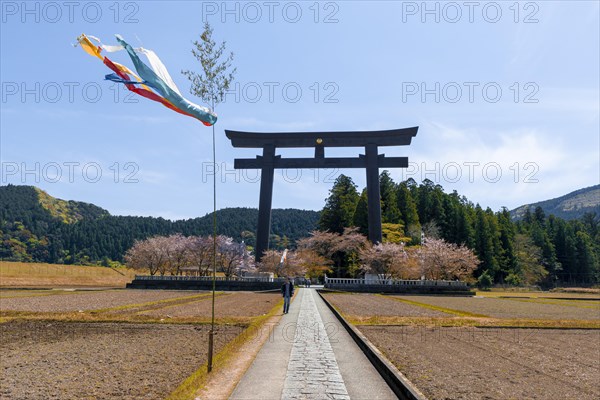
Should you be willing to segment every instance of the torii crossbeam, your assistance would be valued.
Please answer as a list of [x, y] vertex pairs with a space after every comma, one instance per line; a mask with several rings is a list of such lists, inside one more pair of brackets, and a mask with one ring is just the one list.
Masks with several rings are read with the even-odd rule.
[[[379, 168], [408, 168], [408, 157], [387, 157], [383, 154], [378, 154], [378, 146], [393, 146], [410, 145], [412, 138], [416, 136], [419, 127], [379, 131], [315, 132], [265, 133], [224, 130], [234, 147], [245, 148], [263, 148], [263, 154], [253, 159], [234, 159], [234, 169], [261, 169], [261, 179], [258, 222], [255, 255], [257, 262], [268, 248], [270, 232], [274, 169], [305, 168], [366, 168], [368, 204], [368, 238], [372, 243], [382, 242]], [[364, 147], [366, 153], [352, 158], [325, 157], [325, 147]], [[283, 158], [275, 153], [277, 148], [310, 148], [315, 147], [315, 158]]]

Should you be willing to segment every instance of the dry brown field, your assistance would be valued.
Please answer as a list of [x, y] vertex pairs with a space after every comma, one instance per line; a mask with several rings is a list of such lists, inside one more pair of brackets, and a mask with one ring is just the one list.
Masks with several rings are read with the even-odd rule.
[[0, 290], [0, 311], [52, 312], [86, 311], [130, 305], [140, 303], [145, 303], [177, 298], [191, 298], [201, 292], [150, 290], [131, 290], [122, 289], [118, 290], [91, 290], [69, 291], [61, 290], [35, 291], [28, 296], [26, 291]]
[[[8, 399], [128, 399], [161, 399], [167, 396], [202, 364], [206, 363], [206, 351], [209, 326], [203, 325], [96, 323], [75, 323], [32, 321], [11, 321], [0, 325], [2, 364], [2, 373], [0, 377], [0, 397]], [[217, 327], [215, 350], [219, 351], [242, 331], [244, 327], [228, 325]]]
[[354, 324], [415, 386], [430, 399], [600, 399], [600, 300], [598, 295], [565, 293], [564, 297], [541, 295], [537, 293], [516, 293], [511, 297], [496, 293], [473, 297], [433, 296], [393, 296], [370, 294], [325, 294], [326, 299], [350, 322]]
[[[15, 399], [148, 399], [165, 398], [176, 393], [174, 398], [191, 399], [206, 375], [209, 323], [211, 319], [211, 292], [197, 291], [126, 290], [14, 290], [2, 289], [0, 293], [0, 352], [2, 359], [0, 370], [0, 398]], [[226, 293], [216, 292], [215, 366], [233, 354], [246, 338], [256, 334], [256, 329], [266, 317], [280, 311], [280, 294], [241, 292]]]
[[470, 313], [474, 313], [496, 318], [555, 319], [559, 320], [566, 319], [600, 319], [600, 301], [592, 300], [559, 300], [539, 298], [517, 298], [513, 297], [507, 298], [476, 296], [472, 297], [428, 296], [389, 296], [395, 299], [406, 300]]
[[501, 328], [453, 327], [439, 328], [395, 326], [359, 326], [360, 331], [396, 365], [398, 369], [430, 399], [487, 399], [594, 400], [600, 398], [600, 330], [521, 329]]

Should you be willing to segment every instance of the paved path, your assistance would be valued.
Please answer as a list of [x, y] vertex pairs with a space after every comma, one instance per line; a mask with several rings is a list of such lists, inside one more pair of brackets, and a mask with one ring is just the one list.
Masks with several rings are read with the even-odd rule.
[[300, 289], [290, 308], [290, 313], [283, 317], [230, 397], [237, 400], [261, 399], [268, 400], [294, 399], [397, 399], [394, 394], [315, 291], [314, 289]]

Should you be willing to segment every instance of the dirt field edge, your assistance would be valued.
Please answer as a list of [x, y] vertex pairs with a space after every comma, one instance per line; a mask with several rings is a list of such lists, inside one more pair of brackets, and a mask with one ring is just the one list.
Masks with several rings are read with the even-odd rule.
[[[211, 399], [221, 397], [214, 393], [215, 389], [209, 391], [205, 390], [213, 379], [218, 379], [218, 375], [229, 369], [238, 350], [253, 339], [255, 333], [263, 329], [268, 322], [277, 317], [277, 312], [282, 306], [284, 300], [280, 300], [267, 314], [258, 317], [243, 331], [234, 339], [227, 344], [221, 351], [214, 356], [213, 363], [213, 370], [210, 375], [207, 370], [207, 363], [202, 364], [196, 371], [182, 382], [165, 400], [192, 400], [206, 398]], [[229, 375], [231, 386], [226, 392], [224, 399], [228, 397], [254, 359], [256, 354], [254, 354], [238, 376], [233, 381]], [[224, 392], [223, 388], [219, 388], [219, 392]], [[262, 342], [257, 348], [262, 347]], [[272, 329], [269, 323], [268, 329]]]

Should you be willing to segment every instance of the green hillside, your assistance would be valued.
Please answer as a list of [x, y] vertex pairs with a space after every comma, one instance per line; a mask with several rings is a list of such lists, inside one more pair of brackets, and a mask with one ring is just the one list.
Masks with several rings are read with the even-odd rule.
[[[151, 217], [113, 216], [107, 211], [92, 204], [57, 199], [34, 186], [0, 186], [0, 256], [3, 260], [60, 263], [81, 263], [98, 261], [107, 258], [120, 261], [136, 239], [142, 239], [152, 236], [179, 233], [186, 235], [212, 235], [212, 213], [200, 218], [174, 221]], [[272, 213], [272, 243], [273, 247], [290, 245], [316, 228], [319, 212], [293, 209], [275, 209]], [[242, 208], [229, 208], [217, 211], [218, 233], [232, 237], [238, 241], [245, 240], [248, 245], [254, 245], [258, 209]]]
[[[411, 179], [396, 184], [386, 170], [380, 176], [382, 216], [385, 234], [404, 238], [408, 246], [420, 244], [421, 234], [471, 248], [480, 260], [475, 277], [483, 277], [496, 283], [519, 285], [538, 284], [548, 288], [557, 285], [592, 285], [600, 282], [600, 213], [587, 211], [580, 218], [567, 220], [550, 211], [579, 212], [591, 210], [598, 192], [598, 187], [584, 189], [561, 198], [540, 203], [549, 208], [548, 213], [539, 205], [523, 211], [523, 218], [514, 220], [507, 209], [495, 212], [470, 201], [456, 192], [446, 193], [441, 186], [427, 180], [419, 184]], [[120, 261], [136, 239], [180, 233], [184, 235], [210, 235], [212, 231], [212, 213], [200, 218], [174, 221], [151, 217], [113, 216], [107, 211], [91, 204], [57, 199], [33, 186], [0, 186], [0, 256], [1, 260], [75, 264]], [[318, 229], [342, 233], [346, 227], [356, 226], [364, 234], [368, 229], [366, 191], [359, 192], [349, 176], [339, 175], [321, 212], [292, 209], [273, 210], [271, 248], [294, 247], [295, 241]], [[218, 232], [254, 247], [258, 210], [248, 208], [229, 208], [217, 211]], [[356, 269], [351, 258], [339, 258], [338, 276], [350, 276]]]
[[524, 205], [510, 212], [513, 219], [523, 219], [528, 209], [532, 214], [537, 207], [541, 207], [546, 215], [554, 215], [566, 220], [572, 220], [581, 218], [584, 214], [595, 212], [600, 215], [600, 185], [596, 185], [588, 188], [581, 189], [560, 197], [531, 204]]

